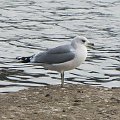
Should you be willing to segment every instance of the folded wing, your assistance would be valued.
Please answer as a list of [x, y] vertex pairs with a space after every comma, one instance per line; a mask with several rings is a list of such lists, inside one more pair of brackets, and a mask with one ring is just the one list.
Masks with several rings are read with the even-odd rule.
[[75, 56], [74, 51], [71, 47], [70, 45], [63, 45], [65, 46], [61, 46], [51, 49], [50, 49], [46, 52], [40, 53], [38, 54], [34, 57], [32, 62], [37, 63], [53, 64], [63, 63], [71, 60], [74, 59]]

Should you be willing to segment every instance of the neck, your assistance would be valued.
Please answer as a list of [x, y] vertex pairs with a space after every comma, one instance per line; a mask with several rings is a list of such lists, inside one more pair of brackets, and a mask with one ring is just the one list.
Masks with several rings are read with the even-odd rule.
[[86, 46], [82, 45], [78, 45], [76, 49], [76, 51], [79, 57], [80, 55], [80, 57], [83, 56], [83, 62], [87, 56], [87, 50]]
[[71, 46], [75, 49], [77, 49], [77, 44], [75, 40], [74, 39], [71, 43]]
[[84, 49], [85, 46], [81, 44], [77, 43], [75, 43], [77, 42], [73, 40], [71, 44], [71, 45], [74, 49], [78, 49], [83, 47]]

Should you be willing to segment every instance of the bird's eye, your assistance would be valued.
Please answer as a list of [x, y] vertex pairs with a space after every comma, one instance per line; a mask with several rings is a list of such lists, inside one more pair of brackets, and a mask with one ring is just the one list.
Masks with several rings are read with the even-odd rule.
[[85, 40], [82, 40], [83, 43], [85, 43]]

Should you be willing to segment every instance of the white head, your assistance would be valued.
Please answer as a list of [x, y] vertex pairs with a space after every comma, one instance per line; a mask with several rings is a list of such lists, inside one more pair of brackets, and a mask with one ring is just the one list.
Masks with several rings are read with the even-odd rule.
[[76, 48], [77, 47], [82, 45], [86, 46], [90, 43], [86, 37], [82, 36], [76, 36], [72, 41], [71, 45]]

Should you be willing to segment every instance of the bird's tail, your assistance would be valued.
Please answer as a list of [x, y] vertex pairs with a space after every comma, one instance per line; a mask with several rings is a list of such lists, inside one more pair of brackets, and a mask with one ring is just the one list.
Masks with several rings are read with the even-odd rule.
[[34, 55], [27, 57], [22, 57], [20, 56], [16, 57], [16, 59], [23, 63], [29, 63], [33, 57]]

